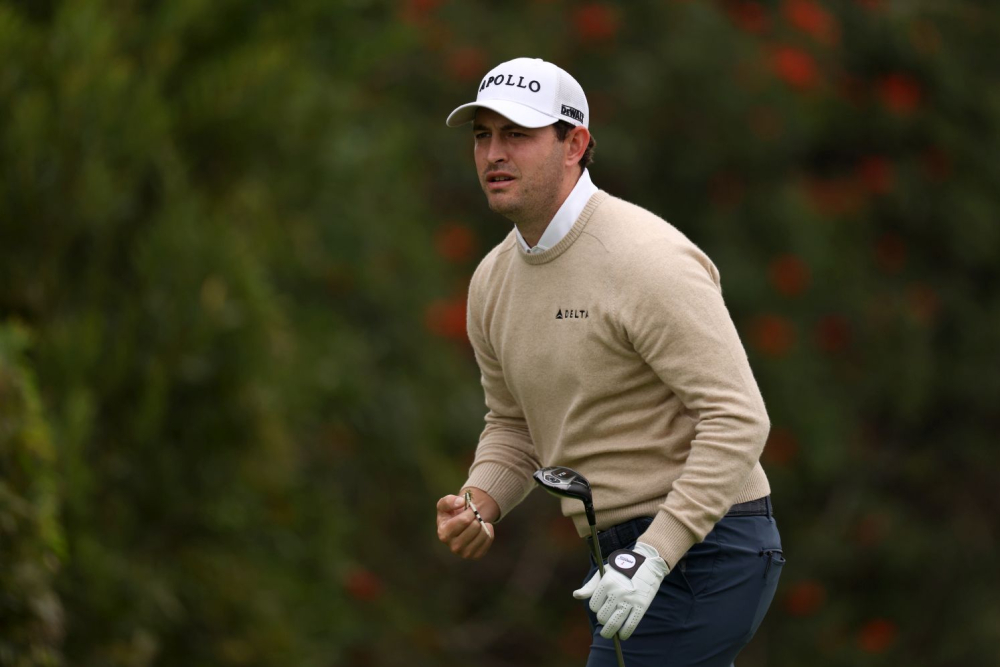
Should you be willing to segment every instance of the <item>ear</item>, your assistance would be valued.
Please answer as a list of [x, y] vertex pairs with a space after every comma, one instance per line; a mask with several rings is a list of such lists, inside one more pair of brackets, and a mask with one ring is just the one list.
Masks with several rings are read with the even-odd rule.
[[590, 134], [588, 129], [582, 126], [576, 126], [568, 134], [564, 143], [566, 151], [564, 165], [571, 166], [577, 165], [586, 150], [590, 140]]

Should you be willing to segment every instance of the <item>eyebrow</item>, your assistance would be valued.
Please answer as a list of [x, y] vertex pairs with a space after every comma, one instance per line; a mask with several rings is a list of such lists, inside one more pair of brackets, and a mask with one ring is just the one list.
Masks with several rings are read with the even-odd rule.
[[[524, 130], [529, 129], [512, 123], [508, 123], [500, 127], [500, 131], [517, 130]], [[489, 131], [490, 128], [480, 124], [476, 124], [472, 127], [474, 132], [485, 131]]]

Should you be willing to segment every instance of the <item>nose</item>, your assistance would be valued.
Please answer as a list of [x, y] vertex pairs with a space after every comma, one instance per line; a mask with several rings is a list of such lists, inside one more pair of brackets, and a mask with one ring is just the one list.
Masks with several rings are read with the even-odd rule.
[[500, 138], [494, 135], [490, 139], [486, 156], [488, 161], [492, 164], [497, 164], [505, 162], [506, 158], [506, 152], [505, 147]]

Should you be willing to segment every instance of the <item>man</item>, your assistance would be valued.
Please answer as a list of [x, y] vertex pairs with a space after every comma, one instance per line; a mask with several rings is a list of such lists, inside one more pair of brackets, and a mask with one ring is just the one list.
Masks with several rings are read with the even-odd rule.
[[[615, 665], [611, 636], [620, 633], [626, 665], [728, 666], [754, 634], [771, 601], [784, 560], [770, 502], [768, 479], [758, 461], [770, 427], [765, 407], [738, 336], [722, 299], [719, 273], [709, 258], [674, 227], [651, 213], [596, 189], [586, 168], [592, 153], [587, 100], [581, 87], [568, 73], [543, 60], [520, 58], [499, 65], [482, 80], [476, 101], [459, 107], [446, 120], [451, 127], [473, 122], [475, 165], [490, 208], [512, 221], [516, 227], [479, 265], [469, 287], [468, 332], [481, 372], [488, 412], [469, 476], [459, 495], [442, 497], [437, 504], [438, 537], [462, 558], [481, 558], [493, 543], [493, 526], [533, 489], [532, 472], [542, 466], [563, 465], [581, 472], [591, 482], [603, 555], [625, 549], [624, 568], [611, 563], [602, 579], [594, 562], [575, 598], [587, 600], [593, 636], [589, 666]], [[590, 534], [581, 503], [566, 499], [561, 506], [583, 538]], [[465, 505], [464, 492], [470, 490], [483, 522]]]

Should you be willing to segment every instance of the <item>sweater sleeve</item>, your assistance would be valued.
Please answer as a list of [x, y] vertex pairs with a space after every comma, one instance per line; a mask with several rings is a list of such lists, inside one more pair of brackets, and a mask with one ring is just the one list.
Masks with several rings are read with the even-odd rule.
[[659, 377], [698, 420], [684, 467], [647, 531], [638, 539], [654, 546], [672, 568], [693, 544], [700, 542], [728, 510], [759, 459], [771, 425], [741, 341], [722, 298], [718, 272], [708, 257], [689, 241], [670, 239], [646, 248], [631, 266], [621, 314], [626, 332], [636, 350]]
[[534, 487], [532, 474], [540, 465], [523, 411], [507, 386], [501, 364], [486, 335], [484, 325], [485, 299], [478, 286], [477, 276], [474, 276], [470, 289], [467, 316], [467, 329], [480, 371], [487, 409], [484, 429], [481, 434], [469, 475], [463, 487], [475, 487], [484, 490], [498, 503], [502, 518], [528, 495]]

